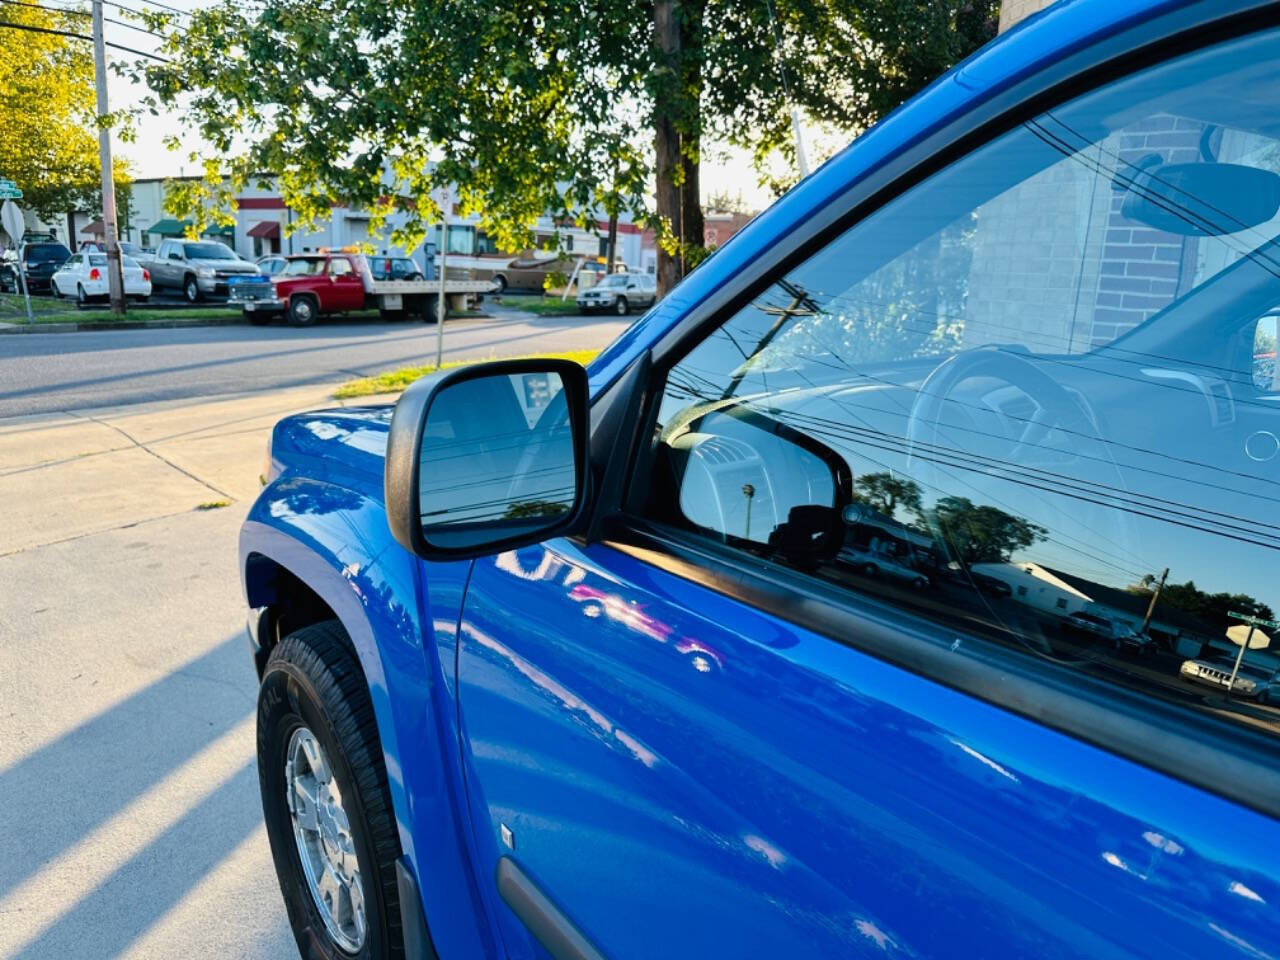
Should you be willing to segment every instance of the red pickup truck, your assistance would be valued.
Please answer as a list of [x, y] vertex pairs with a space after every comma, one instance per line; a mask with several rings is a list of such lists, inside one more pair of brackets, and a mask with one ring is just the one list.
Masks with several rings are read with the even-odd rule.
[[[427, 322], [436, 322], [440, 285], [438, 280], [376, 280], [365, 256], [357, 252], [342, 251], [290, 256], [282, 269], [271, 278], [261, 274], [235, 278], [229, 286], [229, 302], [240, 305], [252, 324], [266, 324], [275, 316], [283, 315], [291, 325], [308, 326], [324, 315], [376, 309], [386, 318], [420, 317]], [[445, 281], [447, 311], [465, 309], [466, 301], [494, 291], [497, 287], [492, 281], [450, 280]]]

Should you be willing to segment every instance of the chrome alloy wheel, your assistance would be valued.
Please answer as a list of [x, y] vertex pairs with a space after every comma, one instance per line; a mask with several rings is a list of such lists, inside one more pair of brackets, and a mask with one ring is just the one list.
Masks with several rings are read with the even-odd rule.
[[365, 900], [353, 838], [339, 788], [324, 750], [312, 731], [300, 726], [291, 736], [286, 755], [286, 791], [296, 845], [310, 892], [331, 937], [345, 951], [353, 954], [359, 951], [365, 940], [367, 929]]

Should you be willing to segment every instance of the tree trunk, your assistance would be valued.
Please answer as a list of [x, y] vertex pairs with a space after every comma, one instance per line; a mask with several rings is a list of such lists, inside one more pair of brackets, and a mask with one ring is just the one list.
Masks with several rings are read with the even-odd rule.
[[614, 272], [616, 260], [618, 215], [615, 209], [610, 215], [608, 224], [607, 247], [607, 271], [610, 275]]
[[[679, 107], [673, 91], [679, 82], [666, 83], [667, 96], [657, 96], [655, 104], [655, 207], [659, 221], [667, 223], [677, 239], [681, 239], [682, 212], [680, 190], [675, 182], [677, 171], [682, 165], [680, 149], [680, 135], [677, 125]], [[678, 72], [681, 34], [676, 0], [654, 0], [654, 43], [660, 63], [673, 73]], [[659, 237], [657, 256], [657, 284], [659, 296], [668, 293], [681, 279], [679, 252], [674, 255], [665, 250]]]
[[704, 246], [704, 221], [701, 207], [699, 165], [701, 121], [700, 94], [702, 79], [700, 52], [705, 0], [654, 0], [654, 41], [659, 64], [668, 71], [655, 99], [655, 141], [656, 211], [658, 218], [668, 224], [678, 246], [670, 254], [659, 245], [657, 280], [660, 295], [672, 289], [693, 265], [688, 258], [689, 248]]
[[[701, 116], [700, 97], [703, 82], [701, 60], [706, 0], [682, 0], [680, 21], [682, 66], [682, 90], [687, 94], [683, 106], [683, 120], [681, 132], [682, 163], [684, 170], [684, 180], [681, 190], [682, 209], [681, 214], [682, 223], [681, 234], [684, 247], [701, 249], [705, 244], [704, 220], [701, 202], [700, 185]], [[695, 259], [681, 261], [681, 277], [686, 274], [699, 262]]]

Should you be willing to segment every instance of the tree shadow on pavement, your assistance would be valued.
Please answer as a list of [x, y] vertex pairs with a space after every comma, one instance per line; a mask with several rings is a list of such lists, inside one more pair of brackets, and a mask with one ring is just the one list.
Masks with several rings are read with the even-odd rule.
[[[255, 678], [243, 633], [233, 636], [28, 755], [0, 774], [0, 901], [50, 861], [68, 851], [150, 789], [181, 768], [210, 743], [248, 720], [255, 710]], [[237, 843], [260, 816], [256, 787], [242, 771], [197, 808], [231, 809], [233, 796], [245, 815], [230, 818], [224, 827]], [[195, 848], [180, 852], [178, 860], [200, 861], [202, 854]], [[244, 760], [252, 761], [252, 740], [249, 736]], [[181, 823], [187, 823], [198, 812], [194, 809]], [[224, 853], [228, 844], [218, 842], [217, 849]], [[221, 835], [215, 825], [208, 838]], [[63, 955], [55, 950], [45, 956]]]

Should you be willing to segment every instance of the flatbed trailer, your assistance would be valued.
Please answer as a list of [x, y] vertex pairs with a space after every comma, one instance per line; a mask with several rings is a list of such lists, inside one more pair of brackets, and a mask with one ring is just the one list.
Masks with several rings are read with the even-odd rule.
[[[302, 264], [269, 278], [262, 274], [238, 279], [229, 288], [228, 304], [239, 306], [252, 323], [264, 324], [282, 314], [292, 325], [307, 326], [322, 316], [376, 308], [387, 319], [421, 319], [427, 322], [436, 322], [442, 280], [375, 280], [364, 255], [342, 251], [288, 257], [289, 264]], [[444, 279], [446, 314], [463, 310], [486, 294], [497, 292], [497, 285], [491, 281]]]

